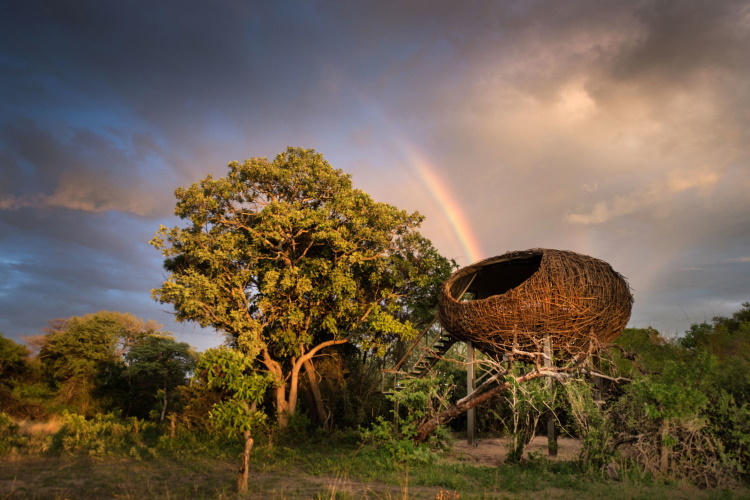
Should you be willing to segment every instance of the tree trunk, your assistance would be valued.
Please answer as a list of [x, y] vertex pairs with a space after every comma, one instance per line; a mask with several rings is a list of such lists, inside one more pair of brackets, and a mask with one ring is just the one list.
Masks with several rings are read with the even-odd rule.
[[318, 383], [317, 376], [312, 360], [311, 359], [304, 362], [305, 370], [311, 389], [316, 408], [318, 419], [321, 426], [326, 426], [327, 415]]
[[277, 419], [278, 427], [281, 429], [285, 429], [289, 423], [291, 412], [289, 407], [289, 403], [286, 397], [286, 390], [284, 386], [276, 387], [276, 399]]
[[250, 455], [254, 442], [252, 437], [250, 431], [243, 431], [244, 443], [244, 450], [242, 456], [242, 463], [237, 476], [237, 488], [239, 493], [244, 493], [248, 490], [249, 467], [249, 463]]
[[162, 405], [163, 403], [160, 419], [160, 423], [163, 422], [165, 417], [167, 406], [168, 401], [167, 396], [167, 391], [166, 384], [163, 390], [163, 400]]
[[[467, 394], [473, 393], [475, 389], [475, 378], [474, 355], [474, 350], [471, 340], [466, 343], [467, 379]], [[476, 421], [476, 411], [472, 408], [467, 411], [467, 441], [469, 445], [473, 447], [476, 443], [475, 427]]]
[[281, 366], [277, 361], [273, 360], [267, 350], [263, 350], [263, 362], [272, 374], [274, 374], [280, 384], [276, 389], [276, 400], [278, 424], [280, 429], [284, 429], [288, 426], [291, 415], [295, 412], [298, 394], [299, 376], [299, 372], [303, 365], [322, 349], [330, 346], [342, 344], [348, 342], [348, 339], [340, 339], [336, 340], [329, 340], [318, 345], [299, 358], [292, 358], [292, 368], [289, 378], [289, 391], [287, 397], [285, 380], [287, 380], [283, 373]]
[[669, 450], [666, 444], [666, 441], [668, 437], [668, 432], [669, 428], [668, 424], [668, 420], [665, 419], [662, 425], [659, 442], [660, 446], [660, 456], [659, 467], [662, 474], [667, 475], [669, 470]]
[[303, 363], [298, 360], [294, 362], [289, 384], [288, 394], [286, 388], [282, 386], [276, 389], [278, 425], [280, 429], [285, 429], [288, 427], [291, 417], [296, 412], [296, 407], [299, 383], [299, 372]]
[[[554, 395], [553, 391], [554, 387], [554, 381], [550, 377], [548, 380], [548, 388], [550, 393], [550, 397], [547, 421], [548, 447], [548, 455], [551, 457], [556, 457], [558, 452], [558, 447], [557, 432], [554, 411], [553, 412], [554, 402]], [[552, 343], [548, 334], [545, 336], [544, 351], [544, 366], [548, 368], [553, 368], [553, 354]]]

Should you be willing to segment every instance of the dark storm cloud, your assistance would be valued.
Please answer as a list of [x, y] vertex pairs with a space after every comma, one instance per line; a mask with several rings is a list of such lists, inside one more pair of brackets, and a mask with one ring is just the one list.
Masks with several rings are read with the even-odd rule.
[[[132, 295], [123, 305], [129, 308], [134, 296], [142, 295], [149, 277], [142, 265], [143, 256], [140, 252], [132, 253], [133, 243], [109, 231], [106, 227], [108, 221], [121, 231], [130, 233], [127, 222], [120, 220], [122, 216], [111, 215], [99, 220], [78, 216], [73, 222], [65, 220], [65, 211], [58, 211], [39, 222], [38, 214], [27, 216], [28, 209], [21, 209], [17, 214], [30, 224], [22, 229], [7, 223], [10, 217], [4, 216], [0, 226], [5, 236], [0, 241], [2, 248], [3, 274], [0, 305], [0, 318], [15, 318], [13, 328], [25, 334], [32, 334], [47, 319], [85, 313], [112, 307], [114, 301]], [[40, 310], [51, 316], [39, 317]]]
[[169, 202], [157, 196], [162, 190], [154, 187], [158, 181], [170, 179], [165, 176], [159, 163], [149, 164], [148, 157], [153, 154], [158, 161], [159, 149], [146, 134], [129, 136], [114, 129], [99, 131], [74, 127], [56, 127], [47, 131], [28, 119], [20, 118], [0, 129], [1, 159], [3, 163], [0, 190], [0, 208], [12, 209], [28, 206], [69, 208], [84, 211], [98, 212], [116, 210], [142, 215], [164, 215], [169, 213]]
[[735, 71], [747, 72], [748, 53], [745, 49], [750, 38], [747, 28], [748, 4], [741, 0], [725, 0], [717, 2], [707, 2], [699, 0], [676, 2], [661, 1], [644, 3], [633, 12], [642, 27], [643, 33], [637, 44], [617, 61], [615, 68], [617, 77], [624, 80], [639, 79], [647, 75], [659, 78], [661, 82], [672, 86], [714, 68], [723, 68]]

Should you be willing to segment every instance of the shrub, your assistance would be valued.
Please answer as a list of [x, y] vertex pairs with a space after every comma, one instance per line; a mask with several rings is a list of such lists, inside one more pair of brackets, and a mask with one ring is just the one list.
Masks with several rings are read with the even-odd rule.
[[64, 412], [63, 416], [64, 422], [63, 426], [53, 437], [52, 452], [85, 453], [94, 456], [101, 456], [125, 454], [138, 458], [156, 454], [154, 450], [147, 445], [147, 441], [154, 441], [158, 438], [159, 430], [156, 425], [134, 417], [123, 419], [117, 414], [113, 413], [105, 414], [98, 414], [89, 419], [79, 414]]
[[377, 417], [376, 421], [370, 428], [360, 429], [360, 439], [363, 444], [370, 444], [385, 451], [391, 459], [399, 463], [419, 462], [424, 463], [432, 461], [433, 457], [430, 449], [434, 447], [445, 448], [450, 443], [451, 437], [447, 428], [440, 426], [427, 443], [419, 444], [412, 442], [420, 425], [447, 407], [453, 386], [451, 376], [419, 379], [409, 379], [402, 381], [400, 388], [388, 397], [395, 405], [393, 422], [389, 422], [382, 417]]
[[5, 413], [0, 411], [0, 455], [8, 453], [17, 444], [18, 432], [19, 427], [10, 416]]

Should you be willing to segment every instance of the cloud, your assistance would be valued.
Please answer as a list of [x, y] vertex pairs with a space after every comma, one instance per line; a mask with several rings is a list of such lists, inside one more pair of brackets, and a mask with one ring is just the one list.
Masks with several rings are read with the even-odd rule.
[[0, 210], [16, 210], [28, 207], [40, 207], [45, 205], [46, 203], [43, 195], [35, 195], [31, 196], [27, 195], [23, 196], [17, 196], [10, 194], [0, 194]]
[[162, 153], [153, 141], [143, 134], [130, 135], [125, 132], [112, 129], [101, 131], [70, 127], [46, 129], [29, 119], [20, 119], [15, 123], [6, 125], [0, 129], [0, 145], [4, 166], [0, 187], [0, 210], [17, 210], [25, 207], [44, 208], [61, 208], [87, 212], [119, 211], [142, 216], [161, 216], [169, 213], [170, 200], [164, 196], [160, 181], [177, 178], [166, 165]]
[[676, 172], [671, 175], [668, 184], [670, 190], [673, 191], [678, 192], [701, 187], [711, 186], [717, 183], [720, 178], [719, 174], [715, 172]]
[[658, 205], [665, 205], [670, 208], [680, 204], [671, 194], [688, 190], [705, 189], [716, 184], [720, 180], [720, 176], [717, 172], [695, 171], [690, 172], [682, 171], [674, 171], [669, 173], [667, 179], [658, 184], [652, 185], [625, 195], [618, 195], [611, 201], [598, 201], [588, 213], [572, 213], [565, 216], [565, 220], [572, 224], [603, 224], [614, 218], [629, 215], [638, 211], [651, 210]]

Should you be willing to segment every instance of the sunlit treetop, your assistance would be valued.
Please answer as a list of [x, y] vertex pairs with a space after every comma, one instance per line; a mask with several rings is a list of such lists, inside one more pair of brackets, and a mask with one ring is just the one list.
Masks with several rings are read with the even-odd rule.
[[273, 357], [297, 357], [322, 343], [355, 340], [364, 348], [383, 349], [383, 334], [408, 337], [415, 332], [411, 322], [402, 314], [409, 292], [431, 284], [436, 270], [450, 270], [446, 260], [416, 231], [423, 216], [400, 210], [389, 204], [376, 202], [363, 191], [353, 188], [350, 176], [334, 168], [313, 150], [289, 148], [272, 161], [262, 158], [230, 163], [227, 176], [216, 179], [210, 175], [198, 183], [176, 190], [176, 215], [188, 222], [184, 227], [161, 228], [151, 243], [163, 252], [168, 278], [153, 294], [157, 301], [174, 304], [178, 320], [191, 320], [224, 332], [247, 353]]

